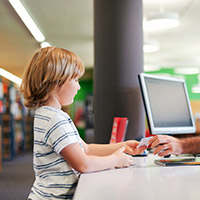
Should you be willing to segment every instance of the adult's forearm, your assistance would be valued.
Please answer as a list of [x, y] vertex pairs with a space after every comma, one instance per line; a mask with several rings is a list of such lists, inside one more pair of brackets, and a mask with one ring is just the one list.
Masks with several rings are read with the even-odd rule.
[[189, 153], [190, 154], [195, 154], [200, 153], [200, 136], [195, 136], [197, 137], [193, 137], [181, 139], [180, 140], [183, 152], [181, 153], [185, 154]]

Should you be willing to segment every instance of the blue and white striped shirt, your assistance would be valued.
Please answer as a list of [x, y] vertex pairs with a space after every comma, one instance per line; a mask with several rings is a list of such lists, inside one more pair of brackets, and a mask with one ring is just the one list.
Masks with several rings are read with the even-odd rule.
[[37, 109], [35, 113], [34, 120], [34, 155], [33, 166], [35, 173], [36, 178], [28, 198], [35, 200], [42, 200], [49, 199], [47, 200], [60, 199], [72, 199], [78, 180], [79, 173], [74, 170], [64, 159], [60, 154], [61, 150], [65, 147], [73, 143], [78, 142], [83, 150], [83, 148], [80, 137], [76, 128], [73, 122], [66, 112], [46, 106], [44, 106]]

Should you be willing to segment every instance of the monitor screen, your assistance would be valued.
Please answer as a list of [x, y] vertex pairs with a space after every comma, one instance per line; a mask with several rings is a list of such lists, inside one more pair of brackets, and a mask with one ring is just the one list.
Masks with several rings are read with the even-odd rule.
[[140, 85], [144, 103], [149, 127], [151, 134], [175, 134], [190, 133], [194, 133], [196, 130], [191, 109], [190, 103], [185, 83], [183, 79], [170, 78], [162, 76], [152, 75], [141, 73], [139, 76]]

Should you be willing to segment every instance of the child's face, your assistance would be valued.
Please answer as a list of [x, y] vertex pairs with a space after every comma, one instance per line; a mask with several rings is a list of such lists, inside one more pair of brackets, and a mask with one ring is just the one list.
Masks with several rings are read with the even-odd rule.
[[73, 103], [74, 98], [77, 93], [77, 92], [80, 88], [80, 87], [79, 83], [78, 78], [74, 78], [76, 79], [67, 80], [61, 87], [57, 92], [56, 95], [57, 99], [61, 105], [61, 106], [70, 105], [72, 103]]

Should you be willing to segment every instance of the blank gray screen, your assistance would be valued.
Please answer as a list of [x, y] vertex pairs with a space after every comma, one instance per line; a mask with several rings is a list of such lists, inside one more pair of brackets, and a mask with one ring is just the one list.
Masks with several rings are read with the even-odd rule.
[[156, 127], [175, 127], [192, 126], [192, 122], [188, 106], [187, 97], [186, 95], [184, 86], [182, 82], [178, 82], [165, 80], [162, 80], [150, 78], [145, 78], [150, 107], [151, 108], [152, 116], [155, 128]]

